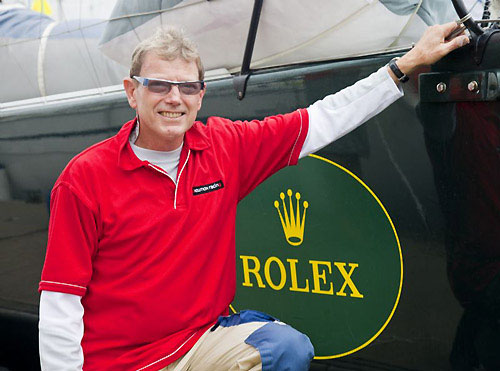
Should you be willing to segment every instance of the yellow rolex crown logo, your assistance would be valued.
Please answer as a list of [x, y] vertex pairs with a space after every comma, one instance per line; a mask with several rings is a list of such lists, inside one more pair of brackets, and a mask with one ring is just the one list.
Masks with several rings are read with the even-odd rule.
[[306, 211], [309, 205], [307, 201], [303, 201], [303, 215], [300, 214], [300, 201], [301, 195], [297, 192], [295, 195], [296, 203], [295, 212], [294, 209], [292, 199], [292, 190], [288, 188], [287, 193], [289, 201], [289, 210], [288, 212], [285, 200], [285, 194], [281, 191], [280, 196], [282, 201], [283, 209], [283, 215], [280, 210], [280, 205], [278, 201], [274, 201], [274, 205], [278, 212], [285, 236], [288, 243], [293, 246], [299, 246], [303, 241], [305, 223]]

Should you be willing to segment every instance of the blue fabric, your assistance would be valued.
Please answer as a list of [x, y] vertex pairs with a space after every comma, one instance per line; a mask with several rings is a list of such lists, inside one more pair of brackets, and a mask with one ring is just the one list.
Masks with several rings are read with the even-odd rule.
[[268, 322], [248, 336], [245, 343], [254, 347], [259, 351], [261, 358], [263, 371], [305, 371], [309, 370], [310, 362], [314, 355], [314, 349], [308, 337], [291, 327], [282, 323], [277, 319], [265, 313], [253, 310], [244, 310], [231, 316], [220, 316], [216, 324], [212, 327], [211, 332], [220, 327], [230, 327], [252, 322]]
[[[19, 39], [33, 39], [40, 38], [48, 25], [54, 22], [52, 18], [29, 9], [10, 9], [5, 11], [0, 11], [0, 37], [4, 38]], [[92, 38], [96, 39], [100, 37], [107, 23], [103, 20], [97, 19], [75, 19], [64, 21], [59, 23], [51, 30], [50, 39], [61, 39], [74, 38], [78, 39], [85, 38]]]
[[244, 342], [258, 349], [261, 357], [263, 371], [305, 371], [309, 370], [310, 362], [314, 355], [314, 349], [308, 337], [289, 326], [278, 322], [270, 322], [253, 332]]
[[0, 11], [0, 37], [5, 38], [24, 39], [41, 37], [43, 32], [48, 25], [53, 22], [53, 19], [47, 16], [29, 9], [20, 9], [16, 8], [3, 11]]
[[212, 327], [211, 331], [214, 331], [218, 326], [227, 327], [234, 326], [246, 323], [253, 322], [272, 322], [277, 320], [277, 319], [265, 313], [253, 310], [243, 310], [238, 313], [228, 316], [219, 316], [217, 323]]

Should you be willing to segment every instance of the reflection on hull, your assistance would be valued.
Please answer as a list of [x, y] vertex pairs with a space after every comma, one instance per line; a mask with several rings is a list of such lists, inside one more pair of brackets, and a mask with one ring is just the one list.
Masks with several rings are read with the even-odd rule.
[[[483, 96], [476, 93], [455, 106], [436, 91], [436, 84], [418, 86], [416, 73], [405, 87], [405, 97], [358, 129], [320, 151], [320, 155], [350, 170], [366, 183], [381, 200], [395, 224], [401, 243], [405, 270], [402, 294], [398, 308], [386, 330], [369, 346], [354, 354], [341, 359], [313, 365], [312, 370], [325, 369], [327, 363], [338, 369], [381, 370], [450, 370], [449, 356], [457, 369], [479, 367], [500, 368], [484, 362], [484, 358], [498, 353], [498, 272], [499, 263], [498, 248], [499, 186], [497, 174], [500, 167], [498, 102], [478, 102]], [[44, 258], [48, 226], [48, 195], [58, 175], [70, 159], [85, 148], [116, 133], [124, 122], [134, 116], [120, 87], [101, 89], [4, 104], [0, 113], [0, 364], [15, 370], [38, 370], [37, 343], [38, 282]], [[361, 58], [291, 66], [258, 71], [251, 76], [244, 101], [236, 100], [230, 77], [211, 81], [199, 117], [203, 122], [210, 115], [219, 115], [233, 119], [254, 119], [303, 107], [368, 75], [395, 55], [384, 54]], [[493, 36], [480, 65], [473, 62], [469, 49], [453, 54], [435, 68], [448, 74], [466, 71], [500, 74], [500, 41]], [[440, 100], [419, 105], [424, 99], [437, 94]], [[457, 98], [449, 83], [451, 99]], [[463, 309], [453, 295], [467, 308], [462, 317]], [[487, 343], [477, 348], [476, 339]], [[451, 278], [451, 288], [447, 275], [447, 263]], [[415, 110], [417, 105], [421, 114], [417, 117]], [[479, 125], [481, 116], [487, 125]], [[338, 334], [324, 334], [332, 338]]]
[[[370, 346], [340, 361], [324, 361], [338, 365], [365, 363], [368, 369], [388, 369], [402, 367], [409, 369], [441, 370], [446, 368], [448, 352], [460, 311], [450, 291], [446, 278], [442, 228], [444, 221], [440, 213], [436, 193], [434, 189], [431, 164], [427, 156], [421, 127], [414, 112], [418, 99], [415, 77], [406, 88], [406, 96], [365, 125], [322, 150], [319, 154], [344, 166], [361, 178], [380, 198], [394, 222], [401, 240], [405, 265], [404, 287], [399, 306], [389, 326]], [[9, 181], [12, 197], [24, 207], [34, 207], [41, 212], [47, 213], [47, 197], [55, 180], [69, 159], [88, 146], [117, 132], [122, 123], [133, 117], [134, 112], [129, 109], [123, 92], [115, 91], [108, 95], [83, 98], [69, 102], [61, 101], [18, 109], [14, 107], [4, 112], [0, 120], [0, 163], [4, 165]], [[258, 72], [250, 78], [247, 94], [243, 101], [237, 101], [230, 78], [209, 82], [203, 108], [199, 115], [200, 120], [215, 114], [234, 119], [252, 119], [305, 106], [368, 75], [387, 62], [394, 55], [384, 55], [375, 58], [289, 67]], [[28, 265], [38, 273], [24, 280], [26, 296], [9, 294], [16, 291], [0, 286], [0, 295], [8, 307], [35, 314], [37, 310], [38, 298], [36, 291], [43, 259], [44, 240], [41, 235], [20, 236], [32, 242], [13, 246], [11, 238], [0, 239], [0, 249], [18, 254], [20, 249], [30, 255], [29, 246], [38, 250], [37, 258]], [[42, 217], [37, 228], [46, 228], [47, 219]], [[383, 359], [390, 360], [387, 364], [378, 364]], [[36, 343], [36, 332], [31, 339]], [[436, 307], [441, 315], [435, 315]], [[423, 308], [423, 301], [429, 304]]]

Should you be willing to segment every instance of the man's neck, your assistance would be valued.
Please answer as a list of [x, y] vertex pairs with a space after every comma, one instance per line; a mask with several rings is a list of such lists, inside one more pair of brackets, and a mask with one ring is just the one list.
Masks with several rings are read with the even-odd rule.
[[155, 143], [149, 142], [144, 140], [144, 136], [140, 136], [140, 125], [139, 118], [137, 118], [136, 125], [129, 138], [130, 143], [131, 143], [138, 147], [149, 150], [160, 152], [171, 152], [175, 151], [180, 147], [182, 147], [184, 140], [184, 136], [173, 141], [160, 140]]

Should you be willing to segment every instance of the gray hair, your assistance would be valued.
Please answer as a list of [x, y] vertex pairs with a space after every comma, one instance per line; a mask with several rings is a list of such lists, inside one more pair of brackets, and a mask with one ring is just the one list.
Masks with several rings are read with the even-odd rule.
[[145, 56], [148, 52], [153, 52], [162, 59], [169, 61], [181, 58], [189, 62], [193, 61], [197, 64], [199, 81], [204, 79], [204, 69], [197, 49], [194, 43], [184, 35], [180, 29], [170, 26], [170, 27], [157, 29], [154, 35], [140, 42], [136, 47], [132, 55], [132, 61], [130, 71], [130, 77], [139, 76]]

